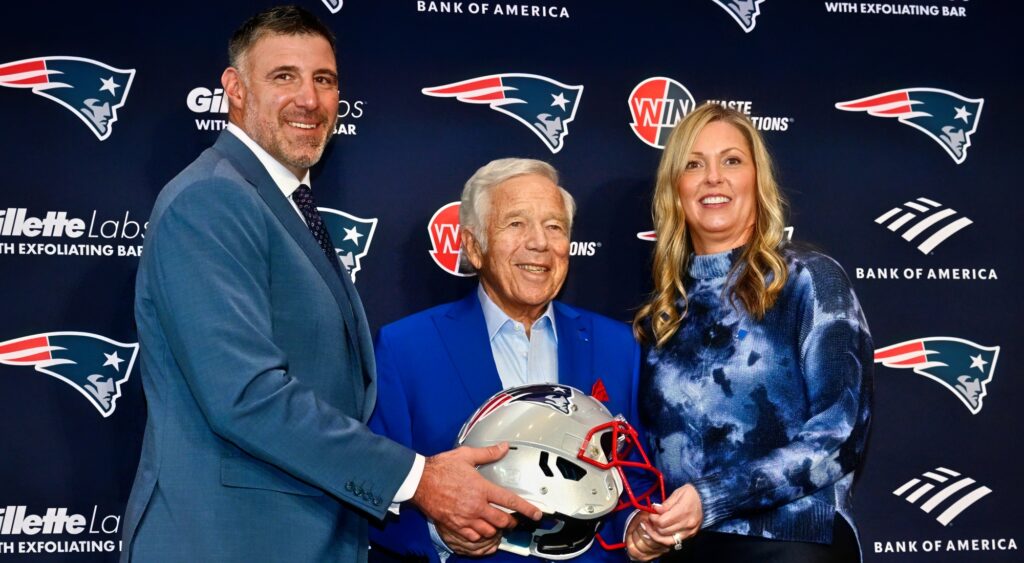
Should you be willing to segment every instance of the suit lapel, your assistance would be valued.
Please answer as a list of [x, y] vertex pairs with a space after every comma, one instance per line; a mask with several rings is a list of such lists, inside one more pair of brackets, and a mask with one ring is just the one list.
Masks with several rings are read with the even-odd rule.
[[558, 341], [559, 383], [575, 387], [589, 394], [596, 377], [593, 364], [593, 355], [592, 328], [589, 319], [580, 316], [575, 310], [558, 302], [554, 302], [554, 308]]
[[480, 303], [474, 290], [469, 296], [455, 303], [445, 311], [434, 316], [434, 322], [448, 355], [456, 369], [458, 378], [474, 406], [478, 407], [503, 387], [492, 354], [486, 325]]
[[289, 234], [323, 279], [334, 297], [347, 329], [346, 333], [353, 355], [353, 361], [359, 363], [358, 367], [362, 374], [362, 378], [353, 378], [359, 393], [363, 393], [363, 386], [373, 380], [372, 347], [361, 303], [347, 275], [338, 275], [303, 221], [260, 162], [247, 146], [230, 132], [225, 131], [220, 136], [213, 148], [228, 158], [239, 172], [256, 190], [273, 214]]

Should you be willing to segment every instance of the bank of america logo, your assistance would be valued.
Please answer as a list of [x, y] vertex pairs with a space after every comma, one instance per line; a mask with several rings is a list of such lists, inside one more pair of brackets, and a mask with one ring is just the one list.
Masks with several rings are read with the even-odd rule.
[[979, 500], [992, 492], [988, 487], [977, 484], [975, 480], [943, 467], [939, 467], [932, 471], [926, 471], [918, 478], [913, 478], [894, 491], [893, 494], [920, 508], [923, 512], [931, 514], [941, 509], [935, 519], [946, 527], [960, 514]]
[[923, 238], [917, 247], [923, 254], [928, 254], [954, 234], [973, 223], [969, 218], [958, 216], [958, 212], [928, 198], [920, 197], [915, 200], [906, 202], [901, 206], [895, 207], [875, 219], [876, 224], [884, 225], [892, 232], [901, 233], [902, 238], [910, 242]]

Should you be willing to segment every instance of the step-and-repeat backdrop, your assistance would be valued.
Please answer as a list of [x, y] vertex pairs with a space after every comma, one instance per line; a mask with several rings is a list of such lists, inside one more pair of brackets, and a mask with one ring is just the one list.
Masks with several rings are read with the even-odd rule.
[[[711, 100], [748, 113], [771, 145], [792, 211], [792, 237], [821, 247], [844, 265], [863, 303], [876, 344], [875, 426], [854, 498], [865, 561], [1019, 561], [1024, 540], [1021, 432], [1021, 257], [1017, 214], [1021, 208], [1021, 100], [1019, 15], [1006, 3], [989, 0], [800, 0], [487, 1], [309, 0], [302, 3], [338, 33], [341, 97], [336, 135], [313, 179], [328, 225], [365, 303], [373, 328], [471, 291], [476, 281], [459, 273], [457, 203], [462, 185], [480, 164], [511, 155], [553, 162], [579, 203], [569, 277], [560, 299], [627, 321], [650, 287], [650, 200], [654, 171], [670, 126], [697, 105]], [[16, 3], [7, 7], [0, 53], [0, 142], [4, 152], [0, 208], [0, 560], [114, 561], [118, 555], [123, 512], [138, 457], [146, 413], [132, 312], [134, 278], [153, 201], [160, 187], [214, 140], [225, 124], [227, 106], [219, 82], [229, 36], [241, 21], [270, 3], [246, 1]]]

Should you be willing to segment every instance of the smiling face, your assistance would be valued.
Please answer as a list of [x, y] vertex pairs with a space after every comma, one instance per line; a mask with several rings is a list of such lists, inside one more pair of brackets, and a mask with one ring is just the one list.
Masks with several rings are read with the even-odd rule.
[[569, 252], [569, 219], [561, 192], [551, 180], [537, 174], [527, 174], [509, 179], [490, 190], [486, 221], [487, 252], [482, 251], [476, 238], [467, 232], [464, 240], [469, 260], [479, 272], [483, 288], [499, 308], [512, 318], [523, 323], [528, 327], [540, 316], [559, 291], [567, 275]]
[[750, 146], [742, 132], [734, 126], [723, 121], [714, 121], [707, 124], [696, 137], [676, 186], [694, 249], [697, 254], [710, 254], [730, 250], [746, 243], [752, 234], [756, 217], [756, 170]]
[[334, 53], [328, 41], [319, 35], [288, 35], [270, 34], [258, 40], [244, 55], [240, 62], [242, 69], [228, 68], [221, 79], [231, 102], [230, 119], [239, 126], [260, 146], [301, 179], [309, 168], [319, 161], [336, 122], [339, 99], [337, 69]]

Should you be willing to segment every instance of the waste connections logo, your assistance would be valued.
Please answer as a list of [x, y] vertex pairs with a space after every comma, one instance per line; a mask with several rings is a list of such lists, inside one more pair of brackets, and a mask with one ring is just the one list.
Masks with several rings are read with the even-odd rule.
[[569, 135], [568, 126], [574, 119], [584, 87], [567, 85], [544, 76], [518, 73], [506, 73], [479, 77], [434, 87], [422, 88], [422, 94], [434, 97], [453, 97], [462, 102], [473, 104], [486, 104], [492, 109], [511, 117], [525, 126], [544, 142], [551, 153], [557, 153], [563, 148], [565, 137]]
[[68, 56], [53, 56], [20, 60], [0, 65], [0, 86], [29, 89], [34, 93], [60, 104], [81, 120], [101, 142], [105, 140], [112, 134], [112, 124], [118, 120], [117, 110], [124, 106], [135, 74], [135, 69], [118, 69], [92, 59]]
[[902, 342], [875, 350], [874, 361], [887, 367], [899, 369], [911, 369], [916, 373], [940, 384], [957, 397], [972, 414], [977, 414], [983, 409], [983, 400], [987, 393], [987, 385], [992, 381], [1000, 350], [999, 346], [983, 346], [962, 338], [943, 336], [937, 336]]
[[339, 259], [350, 275], [354, 284], [356, 280], [356, 274], [361, 268], [361, 261], [368, 253], [378, 221], [378, 218], [361, 218], [342, 211], [324, 207], [318, 207], [325, 225], [335, 246], [335, 250]]
[[116, 410], [116, 401], [121, 395], [121, 386], [129, 379], [139, 348], [138, 343], [121, 343], [97, 334], [81, 332], [49, 332], [0, 342], [0, 364], [12, 366], [33, 367], [35, 371], [55, 378], [69, 385], [89, 401], [103, 417], [109, 417]]
[[[656, 148], [663, 149], [674, 126], [684, 117], [696, 108], [698, 104], [688, 88], [678, 81], [664, 76], [656, 76], [645, 79], [636, 85], [629, 95], [627, 102], [632, 120], [630, 124], [633, 133], [646, 144]], [[707, 99], [704, 103], [713, 103], [742, 113], [748, 117], [759, 131], [787, 132], [794, 119], [789, 117], [753, 115], [753, 102], [748, 100], [716, 99]]]
[[984, 103], [984, 98], [968, 98], [947, 90], [932, 88], [905, 88], [835, 104], [836, 108], [844, 111], [859, 112], [866, 111], [869, 115], [886, 118], [897, 118], [900, 123], [910, 126], [924, 133], [944, 149], [958, 165], [967, 159], [967, 150], [971, 145], [971, 136], [976, 132]]
[[323, 3], [333, 15], [337, 13], [343, 8], [343, 0], [323, 0]]

